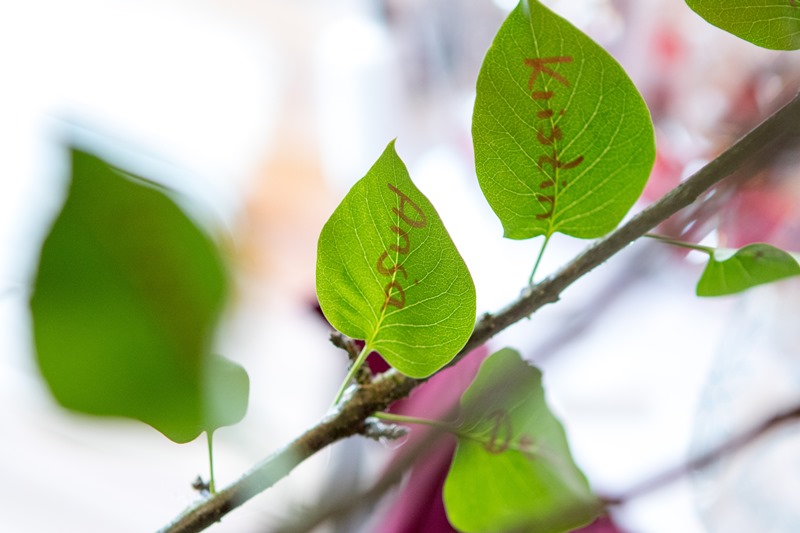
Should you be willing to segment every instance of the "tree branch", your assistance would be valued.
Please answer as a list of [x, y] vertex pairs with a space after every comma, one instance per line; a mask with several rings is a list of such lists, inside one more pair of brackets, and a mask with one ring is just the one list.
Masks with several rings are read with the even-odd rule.
[[[591, 504], [601, 509], [623, 505], [677, 481], [695, 471], [703, 469], [729, 455], [733, 455], [780, 426], [790, 423], [796, 423], [800, 417], [800, 403], [774, 414], [766, 420], [714, 446], [679, 465], [642, 480], [618, 495], [599, 497], [599, 505]], [[435, 443], [444, 431], [437, 428], [430, 428], [424, 439], [409, 450], [376, 482], [370, 487], [360, 492], [343, 495], [339, 501], [327, 502], [294, 521], [292, 525], [277, 529], [275, 533], [304, 533], [337, 516], [345, 515], [359, 507], [376, 504], [388, 490], [400, 482], [405, 472], [412, 467], [417, 458], [430, 450], [431, 445]], [[540, 519], [535, 523], [516, 524], [505, 533], [522, 533], [537, 530], [548, 530], [547, 524], [563, 523], [563, 518], [572, 514], [584, 514], [585, 506], [564, 509], [549, 516]]]
[[396, 373], [388, 372], [376, 378], [369, 386], [360, 387], [354, 391], [349, 389], [339, 406], [323, 418], [320, 422], [283, 448], [275, 452], [256, 465], [233, 484], [187, 509], [171, 523], [162, 529], [161, 533], [184, 533], [201, 531], [221, 519], [224, 515], [273, 485], [306, 459], [336, 441], [369, 431], [366, 419], [375, 412], [384, 409], [393, 402], [407, 395], [417, 385], [416, 381]]
[[626, 491], [615, 496], [607, 496], [602, 499], [606, 506], [617, 506], [650, 493], [674, 482], [694, 471], [703, 469], [726, 456], [736, 453], [778, 427], [791, 422], [796, 423], [800, 417], [800, 405], [796, 405], [782, 412], [775, 414], [766, 420], [751, 428], [715, 446], [693, 458], [684, 464], [669, 469], [639, 483]]
[[[359, 507], [374, 507], [388, 491], [401, 482], [403, 476], [415, 463], [418, 458], [431, 451], [433, 447], [439, 444], [443, 438], [449, 435], [446, 430], [438, 427], [428, 427], [424, 436], [409, 449], [404, 451], [403, 455], [370, 487], [357, 493], [344, 493], [340, 498], [325, 502], [321, 506], [306, 513], [289, 524], [277, 527], [273, 533], [302, 533], [313, 530], [316, 526], [339, 516], [345, 516], [350, 512]], [[444, 416], [443, 421], [450, 418]]]
[[[800, 135], [800, 94], [728, 149], [658, 201], [652, 204], [603, 239], [598, 240], [557, 272], [536, 285], [528, 288], [521, 297], [497, 313], [484, 315], [478, 322], [468, 342], [450, 364], [455, 364], [468, 353], [482, 345], [498, 333], [547, 304], [556, 302], [564, 290], [578, 279], [610, 258], [654, 227], [698, 199], [705, 191], [732, 174], [746, 162], [765, 157], [766, 149], [775, 149], [797, 140]], [[424, 380], [411, 379], [391, 369], [367, 385], [361, 386], [344, 399], [338, 408], [290, 444], [263, 460], [230, 486], [189, 508], [160, 532], [167, 533], [200, 531], [219, 520], [226, 514], [286, 476], [293, 468], [312, 455], [334, 442], [365, 431], [365, 420], [374, 412], [386, 409], [391, 403], [407, 395]]]

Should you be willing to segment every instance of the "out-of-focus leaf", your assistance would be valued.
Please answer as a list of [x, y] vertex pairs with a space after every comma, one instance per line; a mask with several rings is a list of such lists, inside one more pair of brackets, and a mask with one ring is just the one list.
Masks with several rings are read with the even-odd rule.
[[686, 0], [687, 5], [708, 22], [738, 37], [764, 48], [779, 50], [795, 50], [800, 48], [800, 0], [723, 0]]
[[444, 500], [449, 520], [460, 531], [475, 533], [502, 531], [523, 525], [538, 533], [553, 533], [565, 531], [590, 523], [597, 515], [600, 508], [588, 485], [587, 481], [572, 459], [563, 428], [550, 411], [545, 401], [540, 371], [524, 362], [515, 350], [503, 349], [490, 356], [482, 365], [474, 381], [461, 398], [462, 420], [457, 430], [458, 445], [444, 488]]
[[178, 443], [194, 439], [201, 432], [239, 421], [246, 410], [249, 378], [240, 366], [209, 354], [210, 341], [226, 295], [226, 276], [216, 246], [163, 191], [139, 179], [126, 175], [95, 156], [73, 149], [71, 183], [67, 200], [43, 245], [31, 303], [35, 347], [39, 367], [55, 398], [65, 407], [82, 413], [130, 417], [143, 421]]

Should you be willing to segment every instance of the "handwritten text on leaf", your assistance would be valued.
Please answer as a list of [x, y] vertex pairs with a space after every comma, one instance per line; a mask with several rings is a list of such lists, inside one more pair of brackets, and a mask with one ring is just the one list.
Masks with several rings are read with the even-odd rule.
[[474, 285], [467, 269], [433, 206], [412, 182], [404, 165], [396, 153], [392, 142], [364, 178], [356, 183], [324, 226], [319, 239], [317, 265], [317, 293], [323, 312], [333, 326], [350, 337], [364, 340], [369, 348], [379, 352], [393, 367], [412, 377], [428, 376], [450, 361], [466, 342], [474, 326], [476, 306]]
[[444, 487], [444, 501], [449, 520], [458, 530], [473, 533], [500, 531], [523, 526], [528, 530], [546, 533], [567, 531], [591, 521], [597, 514], [599, 508], [585, 478], [571, 458], [564, 430], [546, 405], [539, 371], [522, 360], [518, 353], [510, 349], [503, 349], [489, 357], [482, 365], [474, 381], [461, 398], [462, 421], [458, 429], [458, 445]]
[[645, 185], [655, 158], [654, 135], [648, 111], [640, 95], [621, 67], [608, 54], [581, 32], [534, 0], [523, 0], [505, 21], [486, 56], [478, 80], [473, 122], [473, 136], [477, 175], [484, 194], [503, 225], [507, 238], [522, 239], [559, 232], [582, 238], [597, 238], [615, 227], [637, 199]]

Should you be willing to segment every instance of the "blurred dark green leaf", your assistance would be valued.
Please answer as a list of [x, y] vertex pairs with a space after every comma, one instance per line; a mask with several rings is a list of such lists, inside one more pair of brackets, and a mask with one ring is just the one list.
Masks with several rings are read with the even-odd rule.
[[72, 150], [72, 177], [68, 197], [43, 246], [31, 304], [36, 355], [41, 372], [58, 402], [70, 409], [88, 414], [130, 417], [147, 423], [178, 443], [192, 440], [201, 432], [239, 421], [246, 411], [249, 381], [243, 368], [209, 353], [211, 339], [226, 296], [226, 274], [216, 246], [162, 190], [140, 179], [125, 174], [100, 159], [82, 151]]
[[481, 366], [475, 379], [461, 398], [462, 421], [457, 430], [458, 444], [444, 487], [444, 501], [450, 523], [461, 531], [472, 533], [487, 533], [521, 527], [539, 533], [553, 533], [567, 531], [590, 522], [601, 510], [584, 476], [572, 459], [564, 430], [547, 406], [541, 382], [541, 372], [524, 361], [515, 350], [503, 349], [490, 356]]

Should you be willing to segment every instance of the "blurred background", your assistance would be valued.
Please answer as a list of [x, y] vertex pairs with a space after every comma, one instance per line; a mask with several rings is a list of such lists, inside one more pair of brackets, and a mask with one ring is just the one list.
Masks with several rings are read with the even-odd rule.
[[[503, 240], [501, 226], [480, 193], [474, 173], [470, 126], [475, 81], [484, 52], [514, 2], [507, 0], [203, 0], [71, 0], [33, 0], [0, 4], [0, 485], [0, 530], [10, 532], [153, 531], [197, 498], [190, 482], [207, 474], [205, 439], [178, 446], [141, 423], [84, 417], [59, 409], [42, 382], [32, 356], [28, 299], [41, 243], [64, 200], [68, 141], [179, 191], [223, 244], [236, 285], [216, 342], [219, 353], [244, 365], [251, 378], [250, 408], [243, 422], [215, 433], [217, 484], [223, 486], [322, 417], [346, 371], [345, 355], [328, 342], [329, 328], [315, 310], [314, 271], [317, 233], [338, 202], [393, 138], [416, 183], [435, 205], [476, 280], [479, 313], [496, 310], [521, 294], [541, 242]], [[575, 458], [599, 493], [614, 494], [755, 422], [800, 397], [800, 283], [790, 280], [720, 299], [697, 299], [693, 289], [703, 265], [694, 257], [654, 243], [636, 243], [566, 291], [562, 300], [493, 339], [491, 349], [512, 345], [543, 368], [548, 399], [566, 427]], [[658, 157], [650, 183], [635, 211], [661, 196], [795, 94], [800, 86], [800, 55], [759, 49], [705, 23], [679, 0], [554, 0], [546, 3], [604, 46], [624, 66], [649, 105], [657, 130]], [[793, 500], [800, 477], [797, 430], [787, 427], [735, 457], [615, 510], [602, 531], [656, 533], [799, 531], [800, 511]], [[796, 146], [730, 181], [695, 207], [670, 219], [659, 231], [724, 247], [762, 241], [800, 252], [800, 169]], [[367, 487], [401, 445], [351, 439], [313, 457], [280, 483], [225, 518], [213, 531], [266, 532], [345, 487]], [[377, 508], [319, 531], [400, 531], [395, 504], [400, 487]], [[555, 235], [538, 271], [542, 277], [575, 256], [588, 243]], [[409, 525], [407, 531], [434, 531], [433, 526]]]

